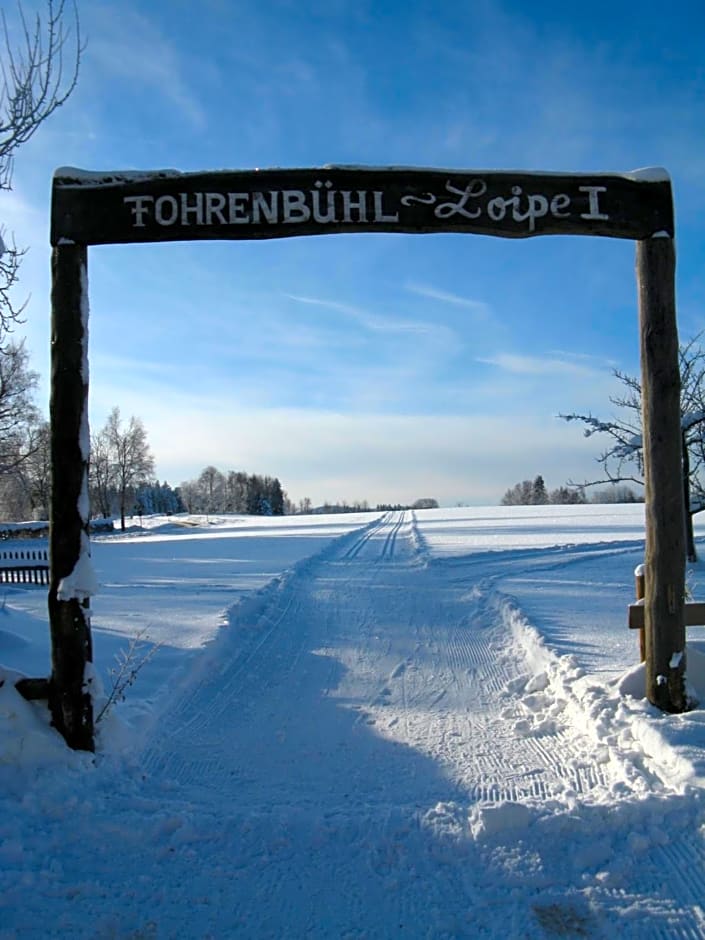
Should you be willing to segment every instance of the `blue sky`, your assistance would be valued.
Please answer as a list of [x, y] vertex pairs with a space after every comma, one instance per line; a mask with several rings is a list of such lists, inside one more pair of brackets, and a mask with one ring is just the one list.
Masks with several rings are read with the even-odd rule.
[[[480, 236], [363, 234], [273, 240], [99, 247], [89, 250], [91, 423], [97, 430], [114, 404], [144, 420], [160, 477], [176, 485], [208, 465], [278, 475], [293, 499], [408, 500], [430, 495], [445, 503], [497, 503], [508, 486], [542, 472], [550, 487], [596, 475], [599, 444], [555, 417], [561, 411], [608, 413], [614, 367], [636, 374], [639, 367], [633, 242], [611, 239], [549, 236], [515, 241]], [[672, 176], [676, 200], [679, 328], [684, 339], [705, 328], [705, 61], [703, 0], [632, 3], [417, 2], [226, 0], [78, 1], [86, 46], [77, 92], [17, 155], [13, 193], [0, 195], [1, 219], [29, 249], [22, 286], [31, 296], [23, 332], [42, 380], [41, 405], [48, 402], [49, 316], [48, 196], [53, 168], [191, 170], [341, 164], [437, 166], [447, 168], [622, 172], [649, 165], [665, 166]]]

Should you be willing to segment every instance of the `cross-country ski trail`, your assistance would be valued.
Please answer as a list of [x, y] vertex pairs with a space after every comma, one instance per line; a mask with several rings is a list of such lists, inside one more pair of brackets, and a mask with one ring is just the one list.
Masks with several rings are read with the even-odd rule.
[[[385, 938], [705, 938], [705, 856], [699, 795], [648, 741], [648, 726], [637, 742], [634, 722], [620, 721], [619, 704], [570, 657], [550, 650], [519, 608], [501, 592], [529, 582], [540, 571], [578, 578], [601, 556], [635, 552], [634, 545], [573, 546], [569, 551], [499, 551], [448, 557], [434, 553], [413, 513], [390, 513], [338, 539], [232, 607], [216, 639], [179, 673], [145, 742], [128, 767], [103, 759], [90, 774], [60, 775], [53, 786], [17, 791], [22, 813], [0, 819], [5, 919], [0, 922], [0, 940], [59, 938], [106, 940]], [[75, 821], [74, 838], [67, 838], [67, 815]]]
[[[561, 701], [550, 689], [550, 676], [533, 669], [505, 606], [479, 561], [476, 580], [443, 563], [425, 563], [412, 512], [390, 514], [305, 563], [266, 592], [259, 608], [234, 609], [228, 634], [207, 659], [200, 681], [190, 687], [163, 719], [144, 756], [150, 778], [168, 786], [175, 828], [182, 811], [194, 829], [195, 856], [184, 868], [184, 910], [169, 916], [186, 919], [194, 896], [217, 884], [213, 935], [224, 929], [250, 937], [614, 936], [615, 919], [621, 936], [705, 937], [702, 839], [688, 832], [688, 818], [680, 818], [678, 796], [606, 736], [605, 744], [580, 724], [579, 705]], [[198, 819], [208, 814], [218, 817], [217, 838], [198, 843]], [[185, 864], [178, 843], [167, 864]]]

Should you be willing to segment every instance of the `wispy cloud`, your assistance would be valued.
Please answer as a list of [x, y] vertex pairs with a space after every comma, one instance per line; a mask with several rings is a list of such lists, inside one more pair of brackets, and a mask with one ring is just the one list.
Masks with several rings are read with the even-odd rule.
[[193, 92], [193, 83], [188, 80], [188, 68], [175, 47], [157, 28], [153, 20], [121, 4], [119, 8], [98, 7], [92, 10], [92, 17], [96, 17], [95, 30], [87, 47], [87, 53], [98, 65], [103, 72], [140, 87], [143, 94], [146, 89], [158, 93], [167, 101], [196, 129], [203, 129], [207, 123], [206, 110]]
[[352, 319], [370, 331], [379, 332], [415, 334], [437, 334], [441, 332], [450, 332], [447, 327], [421, 321], [394, 318], [373, 313], [356, 306], [336, 301], [315, 297], [286, 294], [288, 298], [298, 303], [324, 308], [341, 314]]
[[618, 361], [598, 355], [561, 349], [556, 350], [548, 350], [547, 355], [553, 359], [568, 360], [577, 363], [584, 363], [587, 367], [591, 366], [595, 369], [603, 373], [605, 369], [612, 369], [618, 366]]
[[598, 369], [575, 361], [567, 357], [563, 358], [521, 355], [510, 353], [501, 353], [491, 357], [478, 357], [477, 361], [494, 366], [506, 372], [516, 375], [542, 375], [546, 376], [567, 375], [586, 377], [590, 377], [597, 374], [604, 375], [604, 369]]
[[178, 481], [195, 476], [209, 461], [224, 470], [237, 466], [260, 472], [276, 472], [294, 500], [308, 495], [317, 502], [329, 499], [412, 500], [427, 494], [449, 504], [458, 501], [497, 502], [506, 488], [527, 475], [527, 466], [543, 469], [550, 487], [584, 475], [595, 450], [595, 445], [553, 418], [415, 415], [380, 414], [367, 411], [348, 416], [332, 410], [263, 409], [239, 410], [214, 398], [211, 409], [205, 413], [184, 399], [178, 408], [153, 400], [140, 412], [145, 421], [162, 476]]
[[471, 298], [464, 297], [446, 290], [440, 289], [429, 285], [410, 282], [405, 285], [406, 290], [420, 296], [443, 303], [466, 308], [485, 318], [491, 317], [492, 313], [490, 305], [483, 301]]

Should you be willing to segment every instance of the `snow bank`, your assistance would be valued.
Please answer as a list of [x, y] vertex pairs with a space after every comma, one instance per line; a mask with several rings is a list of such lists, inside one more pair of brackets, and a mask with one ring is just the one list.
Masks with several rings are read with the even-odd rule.
[[25, 700], [16, 690], [15, 684], [22, 676], [18, 673], [0, 667], [0, 779], [5, 787], [10, 786], [12, 790], [21, 790], [26, 780], [33, 779], [38, 772], [51, 768], [55, 771], [73, 769], [90, 764], [91, 757], [68, 750], [63, 739], [55, 729], [50, 726], [49, 714], [45, 703], [32, 703]]
[[[641, 664], [629, 670], [615, 683], [602, 683], [579, 667], [575, 656], [558, 654], [549, 648], [538, 631], [509, 600], [502, 606], [502, 613], [532, 668], [531, 673], [521, 679], [526, 715], [516, 728], [519, 733], [539, 734], [551, 726], [557, 715], [568, 720], [577, 733], [586, 735], [594, 741], [596, 760], [612, 761], [617, 752], [625, 769], [625, 784], [646, 793], [651, 791], [651, 779], [679, 794], [688, 788], [705, 788], [705, 712], [699, 709], [682, 715], [664, 715], [645, 699], [644, 668]], [[687, 677], [694, 699], [705, 701], [705, 645], [693, 642], [687, 646]]]

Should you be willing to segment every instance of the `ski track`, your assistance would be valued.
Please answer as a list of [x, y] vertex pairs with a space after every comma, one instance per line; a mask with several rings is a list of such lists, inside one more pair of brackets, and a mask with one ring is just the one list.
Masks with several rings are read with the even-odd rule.
[[[597, 763], [592, 742], [558, 719], [537, 733], [524, 730], [527, 711], [521, 680], [529, 670], [503, 619], [487, 565], [476, 565], [482, 577], [474, 584], [467, 559], [462, 578], [454, 561], [426, 563], [413, 513], [389, 513], [277, 585], [252, 623], [236, 616], [206, 674], [177, 701], [146, 748], [143, 763], [152, 781], [160, 781], [175, 802], [223, 815], [224, 845], [212, 855], [205, 845], [198, 855], [219, 867], [236, 861], [236, 920], [247, 937], [320, 936], [317, 924], [326, 923], [326, 936], [610, 936], [613, 918], [621, 918], [621, 937], [703, 937], [704, 854], [699, 836], [653, 846], [649, 865], [634, 860], [639, 889], [616, 889], [609, 880], [610, 860], [581, 859], [580, 827], [604, 828], [605, 845], [615, 845], [620, 812], [604, 810], [606, 797], [621, 786], [619, 799], [632, 809], [640, 794], [625, 793], [619, 755]], [[546, 838], [566, 839], [566, 870], [549, 874], [563, 889], [544, 899], [540, 838], [529, 829], [513, 833], [507, 807], [548, 822]], [[474, 842], [468, 835], [468, 816], [480, 812], [491, 822], [487, 839]], [[664, 883], [664, 870], [689, 873]]]
[[[55, 923], [32, 933], [32, 900], [26, 898], [24, 936], [211, 938], [567, 937], [705, 938], [705, 848], [695, 820], [679, 809], [678, 794], [653, 778], [632, 787], [627, 757], [615, 750], [597, 761], [595, 742], [558, 708], [540, 710], [545, 683], [536, 679], [507, 619], [495, 583], [506, 575], [511, 558], [430, 559], [413, 512], [388, 513], [273, 582], [250, 603], [231, 609], [230, 623], [212, 645], [188, 687], [175, 694], [141, 755], [138, 794], [106, 779], [104, 814], [95, 820], [95, 876], [99, 884], [102, 866], [111, 873], [111, 897], [120, 899], [123, 917], [98, 916], [102, 901], [84, 884]], [[149, 832], [130, 831], [136, 800], [154, 819]], [[647, 846], [628, 838], [649, 817], [654, 834]], [[129, 920], [131, 905], [155, 910], [149, 925]], [[161, 874], [166, 885], [181, 885], [181, 897], [160, 893]], [[551, 717], [536, 723], [536, 710]]]

